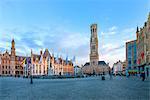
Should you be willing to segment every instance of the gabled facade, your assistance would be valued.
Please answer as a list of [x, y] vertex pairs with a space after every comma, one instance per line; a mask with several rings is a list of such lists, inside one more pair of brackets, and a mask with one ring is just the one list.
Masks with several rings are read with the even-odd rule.
[[145, 22], [143, 27], [139, 29], [137, 26], [137, 30], [136, 33], [137, 41], [137, 63], [139, 71], [144, 70], [146, 70], [147, 75], [148, 75], [150, 68], [150, 14], [149, 12], [148, 20]]
[[25, 57], [16, 55], [15, 47], [15, 43], [14, 38], [11, 43], [11, 53], [9, 53], [6, 49], [6, 52], [2, 54], [0, 54], [1, 63], [0, 66], [0, 75], [3, 76], [23, 76], [24, 70], [24, 66], [23, 68], [22, 61], [23, 61]]

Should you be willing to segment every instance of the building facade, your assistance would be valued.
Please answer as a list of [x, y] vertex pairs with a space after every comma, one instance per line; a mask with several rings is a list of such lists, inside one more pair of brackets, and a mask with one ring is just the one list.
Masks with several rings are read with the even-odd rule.
[[138, 63], [137, 61], [139, 71], [144, 70], [146, 70], [147, 73], [150, 73], [148, 72], [150, 68], [150, 14], [149, 12], [148, 20], [145, 22], [143, 27], [139, 29], [137, 26], [137, 30], [136, 32], [137, 44], [137, 59]]
[[40, 53], [40, 55], [36, 54], [33, 54], [31, 50], [31, 57], [32, 71], [32, 75], [36, 75], [34, 76], [41, 75], [45, 76], [50, 75], [74, 75], [74, 70], [73, 63], [70, 61], [63, 60], [61, 57], [54, 57], [54, 54], [51, 55], [48, 50], [47, 48], [44, 52], [43, 54], [41, 50]]
[[108, 72], [108, 68], [109, 66], [104, 62], [106, 61], [99, 61], [98, 46], [98, 41], [97, 28], [97, 24], [92, 24], [90, 28], [91, 32], [90, 45], [90, 57], [89, 55], [90, 62], [85, 63], [85, 64], [82, 69], [84, 71], [81, 71], [85, 74], [102, 74], [100, 73]]
[[132, 70], [137, 68], [137, 49], [136, 40], [132, 40], [134, 41], [130, 41], [126, 43], [126, 60], [127, 70]]
[[113, 69], [112, 67], [113, 71], [113, 74], [118, 75], [118, 74], [121, 75], [123, 74], [123, 62], [121, 62], [120, 60], [118, 61], [117, 62], [113, 64]]
[[74, 70], [73, 63], [71, 61], [67, 60], [67, 61], [62, 59], [61, 57], [54, 57], [54, 55], [50, 55], [50, 54], [47, 48], [44, 52], [40, 51], [40, 54], [34, 54], [31, 49], [31, 56], [29, 57], [20, 56], [16, 55], [15, 47], [15, 43], [14, 38], [11, 43], [11, 53], [9, 53], [6, 49], [6, 52], [1, 54], [0, 55], [0, 76], [28, 76], [32, 75], [35, 76], [39, 76], [44, 75], [42, 76], [49, 75], [74, 75]]
[[36, 75], [34, 76], [39, 75], [48, 75], [48, 68], [50, 65], [51, 64], [47, 62], [49, 62], [48, 56], [50, 56], [50, 55], [47, 49], [46, 49], [44, 53], [41, 51], [40, 52], [39, 56], [38, 54], [34, 54], [31, 50], [31, 58], [32, 70], [31, 74], [32, 72], [32, 75]]
[[74, 68], [74, 74], [75, 76], [80, 75], [81, 68], [77, 65], [75, 65]]
[[24, 66], [23, 68], [22, 61], [23, 61], [25, 57], [16, 55], [15, 47], [15, 43], [14, 39], [12, 39], [11, 46], [11, 53], [9, 53], [6, 49], [6, 52], [2, 54], [0, 54], [1, 63], [0, 66], [0, 75], [3, 76], [23, 76]]

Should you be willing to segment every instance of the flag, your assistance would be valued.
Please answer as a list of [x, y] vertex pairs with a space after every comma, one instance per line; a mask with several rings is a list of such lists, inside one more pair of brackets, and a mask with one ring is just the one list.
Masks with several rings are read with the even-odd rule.
[[9, 43], [7, 41], [6, 44], [7, 50], [9, 47]]
[[72, 62], [75, 62], [75, 55], [72, 60]]
[[74, 66], [75, 62], [75, 58], [76, 60], [75, 55], [72, 60], [72, 63]]
[[66, 58], [66, 64], [68, 64], [68, 55]]
[[31, 58], [30, 57], [26, 57], [26, 68], [28, 71], [31, 67]]
[[57, 63], [59, 63], [59, 58], [57, 53], [56, 62]]
[[20, 63], [24, 65], [26, 61], [26, 57], [22, 62], [23, 63]]
[[40, 65], [42, 62], [42, 55], [41, 55], [39, 63]]
[[27, 63], [30, 64], [31, 64], [31, 58], [28, 57], [27, 60], [28, 58]]

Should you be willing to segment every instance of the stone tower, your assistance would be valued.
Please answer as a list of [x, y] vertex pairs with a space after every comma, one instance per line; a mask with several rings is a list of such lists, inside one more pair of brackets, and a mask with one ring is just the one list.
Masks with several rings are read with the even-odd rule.
[[91, 32], [90, 45], [90, 65], [92, 66], [95, 65], [93, 66], [98, 65], [99, 58], [98, 49], [98, 42], [97, 29], [97, 24], [92, 24], [90, 28], [91, 28]]
[[15, 56], [15, 43], [14, 38], [11, 43], [11, 56]]
[[11, 66], [11, 71], [12, 69], [11, 74], [14, 75], [15, 75], [15, 55], [16, 57], [15, 50], [15, 43], [14, 39], [12, 39], [11, 46], [11, 62], [10, 60]]

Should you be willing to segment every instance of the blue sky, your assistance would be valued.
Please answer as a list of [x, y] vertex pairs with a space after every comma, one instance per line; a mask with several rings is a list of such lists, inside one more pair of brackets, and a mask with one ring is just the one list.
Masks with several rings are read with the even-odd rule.
[[118, 60], [125, 60], [125, 42], [136, 38], [135, 32], [137, 26], [142, 27], [147, 18], [150, 11], [150, 0], [1, 0], [0, 3], [0, 51], [3, 52], [7, 49], [10, 50], [11, 43], [7, 46], [5, 45], [9, 42], [10, 43], [12, 38], [14, 38], [16, 43], [16, 50], [18, 55], [26, 55], [26, 54], [30, 55], [31, 48], [35, 53], [39, 53], [41, 49], [48, 48], [50, 52], [54, 52], [55, 55], [59, 54], [65, 58], [67, 54], [71, 60], [72, 56], [76, 56], [76, 60], [77, 64], [83, 64], [87, 61], [89, 61], [89, 51], [90, 29], [90, 24], [97, 23], [98, 25], [99, 50], [100, 60], [104, 60], [112, 65], [112, 64]]

